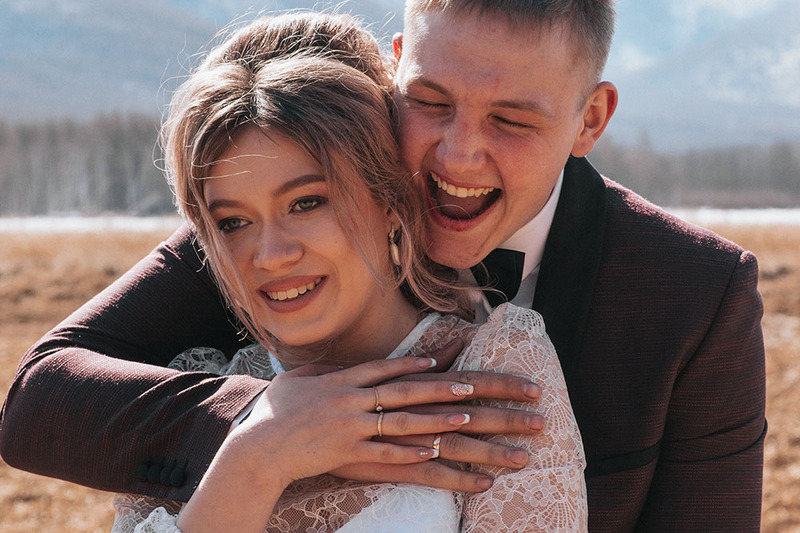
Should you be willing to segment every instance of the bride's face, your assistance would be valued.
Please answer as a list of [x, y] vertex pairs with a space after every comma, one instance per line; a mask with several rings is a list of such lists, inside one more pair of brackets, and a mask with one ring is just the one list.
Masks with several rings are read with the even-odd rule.
[[342, 345], [357, 343], [390, 324], [400, 291], [381, 283], [367, 261], [383, 276], [391, 276], [387, 235], [390, 229], [390, 217], [372, 201], [359, 204], [369, 229], [368, 242], [359, 250], [336, 218], [321, 166], [292, 140], [278, 134], [265, 135], [255, 128], [248, 128], [235, 137], [232, 145], [213, 167], [205, 186], [205, 196], [210, 213], [255, 305], [255, 321], [288, 346], [304, 347], [335, 339]]

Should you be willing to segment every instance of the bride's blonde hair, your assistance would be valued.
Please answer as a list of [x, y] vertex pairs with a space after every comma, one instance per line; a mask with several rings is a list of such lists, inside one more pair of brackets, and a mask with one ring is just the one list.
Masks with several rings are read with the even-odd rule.
[[[254, 323], [253, 304], [216, 225], [207, 208], [203, 185], [213, 166], [245, 128], [257, 128], [265, 134], [277, 133], [294, 141], [322, 166], [334, 210], [341, 226], [353, 235], [354, 244], [367, 256], [389, 258], [388, 237], [385, 253], [377, 256], [367, 249], [368, 222], [361, 217], [359, 204], [368, 200], [385, 207], [399, 220], [400, 265], [394, 269], [395, 279], [381, 281], [395, 284], [417, 308], [470, 316], [464, 294], [456, 287], [454, 271], [429, 261], [424, 252], [425, 235], [421, 200], [410, 176], [401, 166], [393, 130], [391, 69], [374, 38], [349, 16], [305, 13], [260, 19], [239, 30], [211, 52], [174, 95], [162, 133], [167, 176], [175, 194], [177, 207], [193, 228], [209, 258], [213, 274], [237, 316], [257, 340], [268, 345], [278, 344], [261, 325]], [[372, 267], [376, 275], [385, 269]]]

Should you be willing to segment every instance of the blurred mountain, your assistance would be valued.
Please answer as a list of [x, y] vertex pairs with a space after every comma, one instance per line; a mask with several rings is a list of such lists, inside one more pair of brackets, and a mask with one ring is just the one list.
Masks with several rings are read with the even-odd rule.
[[[160, 114], [172, 91], [195, 62], [196, 56], [222, 27], [235, 18], [252, 18], [257, 11], [284, 10], [292, 8], [327, 8], [332, 2], [286, 0], [257, 3], [257, 10], [249, 0], [0, 0], [0, 120], [24, 122], [63, 117], [91, 118], [100, 112], [134, 112]], [[336, 2], [344, 6], [342, 10], [359, 14], [380, 35], [390, 35], [401, 28], [400, 18], [393, 20], [387, 15], [389, 0], [361, 0], [350, 2]]]
[[[795, 0], [769, 0], [750, 17], [726, 17], [714, 11], [695, 9], [688, 24], [686, 3], [661, 0], [620, 0], [620, 24], [608, 72], [622, 93], [619, 108], [606, 134], [616, 142], [630, 145], [645, 144], [657, 150], [669, 151], [755, 143], [800, 142], [800, 3]], [[66, 117], [90, 119], [100, 112], [139, 112], [158, 116], [174, 89], [218, 30], [235, 17], [251, 18], [255, 12], [299, 8], [322, 8], [342, 4], [344, 10], [361, 15], [386, 44], [392, 33], [401, 29], [401, 0], [265, 0], [83, 0], [0, 0], [0, 120], [23, 122]]]
[[796, 143], [800, 141], [800, 35], [797, 29], [800, 24], [800, 3], [793, 0], [779, 3], [767, 12], [739, 22], [707, 39], [700, 39], [644, 68], [614, 80], [620, 90], [620, 105], [607, 133], [617, 141], [650, 143], [656, 150], [673, 150], [744, 144], [765, 144], [784, 141]]

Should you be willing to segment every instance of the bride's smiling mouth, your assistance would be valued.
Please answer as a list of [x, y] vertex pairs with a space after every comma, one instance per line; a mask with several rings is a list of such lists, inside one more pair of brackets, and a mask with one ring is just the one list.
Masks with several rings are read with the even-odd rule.
[[470, 220], [479, 216], [495, 203], [502, 193], [501, 189], [490, 187], [461, 187], [448, 182], [434, 172], [429, 172], [427, 179], [429, 196], [436, 210], [445, 217], [455, 220]]
[[266, 295], [268, 299], [275, 301], [293, 300], [315, 289], [322, 281], [323, 277], [317, 277], [314, 281], [294, 287], [283, 290], [273, 291], [262, 291], [262, 293]]
[[274, 311], [283, 313], [297, 311], [305, 307], [315, 300], [327, 280], [327, 276], [312, 277], [308, 276], [299, 277], [266, 283], [259, 288], [258, 292], [266, 305]]

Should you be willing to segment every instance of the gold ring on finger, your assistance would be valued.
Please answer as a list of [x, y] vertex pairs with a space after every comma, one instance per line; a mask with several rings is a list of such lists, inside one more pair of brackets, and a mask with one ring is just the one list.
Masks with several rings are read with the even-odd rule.
[[384, 412], [380, 412], [378, 417], [377, 424], [377, 433], [378, 437], [382, 437], [383, 435], [382, 428], [382, 424], [385, 413]]
[[371, 387], [373, 388], [375, 396], [375, 408], [374, 408], [376, 412], [380, 413], [384, 410], [380, 403], [379, 393], [376, 386]]
[[442, 437], [442, 433], [437, 433], [434, 437], [432, 448], [434, 450], [434, 454], [432, 458], [438, 458], [440, 454], [440, 445]]

